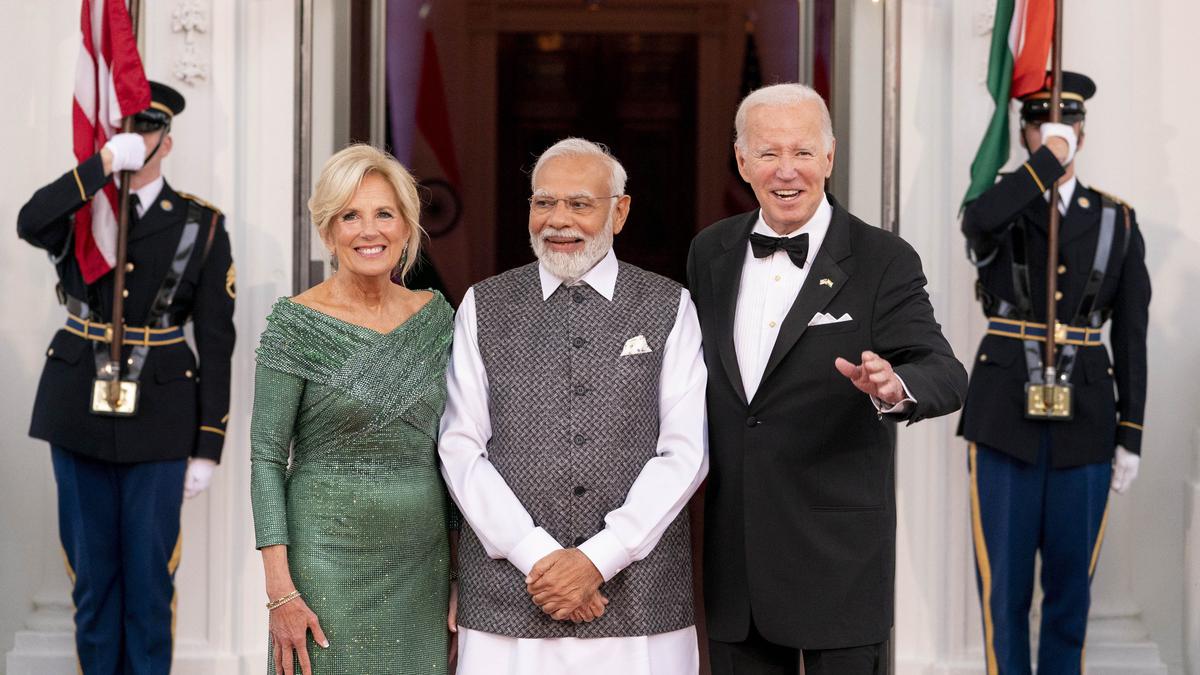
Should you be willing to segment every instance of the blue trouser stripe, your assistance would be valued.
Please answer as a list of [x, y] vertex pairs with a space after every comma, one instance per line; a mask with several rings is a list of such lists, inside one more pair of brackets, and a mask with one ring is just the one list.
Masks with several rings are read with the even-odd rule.
[[[1029, 614], [1033, 595], [1035, 558], [1041, 554], [1042, 615], [1038, 656], [1038, 672], [1070, 675], [1081, 672], [1089, 606], [1092, 565], [1106, 509], [1112, 465], [1104, 462], [1057, 470], [1050, 466], [1050, 437], [1048, 428], [1042, 436], [1037, 463], [1031, 465], [983, 445], [976, 446], [974, 467], [981, 527], [990, 569], [990, 612], [992, 631], [990, 650], [994, 651], [999, 675], [1027, 675], [1032, 672], [1029, 638]], [[981, 599], [985, 595], [977, 568]]]
[[157, 674], [169, 672], [173, 645], [173, 577], [180, 531], [180, 516], [186, 460], [117, 464], [92, 459], [52, 446], [52, 460], [57, 485], [60, 539], [69, 565], [75, 576], [73, 595], [75, 606], [76, 642], [80, 666], [84, 674]]

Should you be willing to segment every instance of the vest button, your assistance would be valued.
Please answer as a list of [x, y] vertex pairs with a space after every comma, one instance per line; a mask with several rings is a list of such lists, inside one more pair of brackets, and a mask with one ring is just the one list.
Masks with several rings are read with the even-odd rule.
[[589, 390], [587, 386], [582, 384], [575, 385], [574, 392], [576, 396], [585, 396]]
[[583, 445], [587, 442], [587, 438], [581, 434], [576, 434], [573, 439], [574, 443], [579, 446]]
[[1058, 265], [1057, 270], [1058, 274], [1065, 274], [1067, 270], [1066, 266], [1062, 264]]
[[1056, 291], [1055, 294], [1055, 300], [1062, 300], [1063, 296], [1063, 295], [1062, 291]]
[[574, 540], [574, 546], [578, 547], [579, 546], [586, 542], [586, 538], [582, 536], [577, 536]]
[[576, 496], [581, 496], [587, 492], [587, 488], [583, 486], [576, 486], [573, 491]]
[[584, 302], [584, 298], [583, 294], [575, 291], [572, 295], [572, 299], [576, 304], [580, 304]]
[[758, 426], [759, 422], [758, 418], [754, 416], [751, 416], [746, 419], [746, 427], [753, 427]]
[[576, 348], [582, 348], [586, 344], [587, 340], [581, 337], [575, 337], [572, 341], [572, 345]]

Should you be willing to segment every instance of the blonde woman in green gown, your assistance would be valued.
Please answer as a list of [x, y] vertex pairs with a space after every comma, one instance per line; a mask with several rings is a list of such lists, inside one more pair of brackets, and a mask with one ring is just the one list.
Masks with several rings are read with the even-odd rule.
[[454, 626], [448, 535], [448, 500], [438, 472], [435, 439], [445, 399], [444, 376], [452, 333], [453, 310], [438, 292], [411, 290], [390, 281], [395, 271], [406, 276], [417, 257], [423, 233], [418, 223], [419, 201], [412, 177], [392, 156], [365, 145], [350, 145], [326, 163], [309, 204], [313, 222], [336, 263], [334, 275], [306, 292], [275, 303], [258, 349], [252, 430], [251, 485], [257, 547], [262, 551], [272, 639], [269, 672], [293, 674], [446, 673], [449, 635]]

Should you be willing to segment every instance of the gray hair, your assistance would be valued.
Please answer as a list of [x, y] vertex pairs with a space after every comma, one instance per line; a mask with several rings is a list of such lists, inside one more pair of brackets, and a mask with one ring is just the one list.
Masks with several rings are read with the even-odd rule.
[[807, 85], [796, 83], [782, 83], [757, 89], [745, 97], [739, 105], [735, 118], [735, 144], [743, 150], [747, 150], [745, 138], [747, 119], [750, 110], [759, 106], [782, 107], [793, 106], [811, 102], [818, 103], [821, 116], [821, 133], [826, 152], [832, 148], [834, 137], [830, 114], [826, 103], [819, 93]]
[[539, 156], [531, 174], [531, 187], [536, 190], [536, 177], [546, 162], [557, 157], [594, 157], [602, 159], [608, 166], [610, 174], [610, 189], [612, 195], [624, 195], [625, 185], [627, 178], [626, 171], [617, 159], [612, 155], [607, 146], [580, 138], [569, 137], [552, 145]]

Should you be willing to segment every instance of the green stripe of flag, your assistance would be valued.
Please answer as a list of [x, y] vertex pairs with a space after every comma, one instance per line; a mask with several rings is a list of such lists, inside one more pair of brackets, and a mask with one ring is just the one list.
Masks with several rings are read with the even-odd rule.
[[987, 81], [989, 92], [995, 104], [994, 112], [971, 167], [971, 181], [963, 201], [964, 205], [972, 201], [994, 184], [996, 176], [1008, 159], [1010, 143], [1009, 136], [1009, 107], [1014, 59], [1008, 41], [1014, 10], [1014, 0], [997, 0], [995, 20], [991, 43]]

